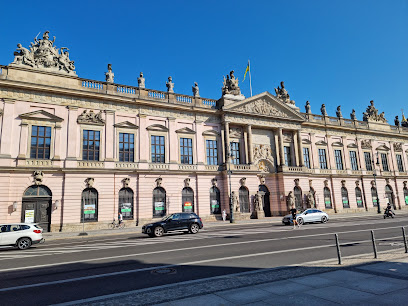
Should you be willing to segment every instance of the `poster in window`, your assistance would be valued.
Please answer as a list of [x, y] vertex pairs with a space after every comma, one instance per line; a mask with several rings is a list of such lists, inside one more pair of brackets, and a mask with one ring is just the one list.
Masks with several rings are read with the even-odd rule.
[[408, 204], [408, 196], [405, 196], [405, 204]]
[[84, 205], [84, 214], [95, 214], [96, 207], [95, 204], [88, 204]]
[[121, 206], [121, 211], [122, 213], [131, 212], [132, 204], [130, 203], [122, 203]]
[[155, 211], [160, 211], [161, 213], [164, 209], [165, 211], [165, 203], [163, 202], [156, 202], [155, 201], [154, 206]]
[[25, 223], [34, 223], [34, 210], [26, 210], [25, 213]]
[[184, 203], [184, 212], [192, 212], [193, 210], [192, 203], [187, 201], [185, 202]]
[[219, 208], [219, 204], [217, 200], [211, 200], [211, 206], [214, 210], [215, 209]]

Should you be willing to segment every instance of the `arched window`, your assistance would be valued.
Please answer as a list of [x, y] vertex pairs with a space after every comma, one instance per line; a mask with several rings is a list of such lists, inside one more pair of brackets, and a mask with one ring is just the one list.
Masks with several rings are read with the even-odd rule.
[[377, 189], [375, 187], [371, 187], [371, 192], [373, 205], [375, 208], [378, 204], [378, 198]]
[[341, 194], [342, 198], [343, 208], [348, 208], [350, 207], [349, 203], [348, 192], [346, 188], [344, 187], [342, 187], [341, 190]]
[[194, 191], [189, 187], [184, 187], [182, 191], [182, 212], [194, 212]]
[[361, 208], [362, 206], [363, 208], [362, 192], [360, 188], [358, 187], [355, 188], [355, 193], [356, 197], [357, 207]]
[[49, 188], [43, 185], [33, 185], [29, 187], [28, 187], [24, 193], [23, 197], [48, 197], [52, 196], [52, 194]]
[[331, 209], [332, 208], [331, 195], [330, 189], [328, 187], [324, 187], [324, 198], [325, 208]]
[[218, 188], [214, 186], [210, 188], [210, 208], [211, 214], [221, 214], [221, 213], [220, 192]]
[[240, 212], [249, 212], [249, 192], [247, 188], [243, 186], [242, 185], [239, 189], [239, 196]]
[[404, 187], [403, 190], [405, 202], [406, 205], [408, 205], [408, 188], [406, 187]]
[[131, 188], [122, 188], [119, 192], [119, 202], [118, 211], [122, 213], [123, 219], [133, 219], [133, 212], [134, 194]]
[[303, 210], [302, 191], [301, 188], [297, 186], [295, 186], [294, 189], [295, 203], [296, 209], [301, 210]]
[[82, 222], [93, 222], [98, 221], [98, 193], [96, 189], [94, 188], [87, 188], [83, 190], [82, 195], [82, 207], [81, 211], [82, 217]]
[[160, 187], [156, 187], [153, 191], [153, 217], [162, 217], [166, 215], [166, 192], [164, 188]]

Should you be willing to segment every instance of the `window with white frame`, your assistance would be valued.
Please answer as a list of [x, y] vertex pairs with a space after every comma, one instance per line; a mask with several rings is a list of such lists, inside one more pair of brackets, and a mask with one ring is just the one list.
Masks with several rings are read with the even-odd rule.
[[356, 151], [350, 151], [349, 153], [350, 157], [351, 169], [354, 170], [358, 170], [358, 166], [357, 155]]
[[369, 152], [364, 152], [364, 157], [366, 168], [366, 170], [371, 171], [373, 170], [372, 160], [371, 157], [371, 153]]
[[326, 155], [326, 149], [325, 149], [321, 148], [323, 149], [318, 149], [319, 159], [320, 169], [328, 169]]
[[206, 140], [206, 145], [207, 163], [209, 165], [218, 165], [218, 158], [217, 141], [215, 140]]
[[119, 161], [124, 162], [133, 162], [134, 160], [134, 134], [130, 133], [119, 133]]
[[232, 161], [230, 161], [234, 164], [240, 164], [240, 147], [238, 142], [231, 142], [230, 145], [230, 149], [231, 151]]
[[94, 161], [98, 161], [100, 157], [100, 131], [88, 130], [83, 130], [83, 137], [82, 156], [83, 160]]
[[382, 153], [380, 154], [381, 158], [382, 166], [383, 171], [389, 171], [388, 160], [387, 155], [386, 153]]
[[404, 172], [404, 168], [403, 163], [402, 156], [401, 154], [397, 154], [396, 157], [396, 159], [399, 173], [400, 172]]
[[154, 163], [165, 163], [165, 138], [166, 137], [162, 136], [151, 135], [151, 162]]
[[342, 155], [342, 151], [340, 150], [334, 150], [334, 153], [336, 165], [336, 169], [339, 170], [343, 170], [343, 164]]
[[180, 160], [181, 164], [193, 164], [193, 154], [192, 139], [190, 138], [180, 138]]
[[51, 135], [51, 127], [41, 126], [32, 126], [31, 133], [30, 158], [37, 159], [50, 159]]
[[306, 167], [310, 169], [311, 168], [310, 157], [309, 148], [305, 147], [303, 147], [303, 154], [305, 168]]

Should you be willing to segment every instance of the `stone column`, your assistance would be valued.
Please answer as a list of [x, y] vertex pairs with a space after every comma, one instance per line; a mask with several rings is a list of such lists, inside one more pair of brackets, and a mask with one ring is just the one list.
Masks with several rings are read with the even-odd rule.
[[176, 124], [175, 122], [176, 118], [172, 117], [168, 117], [169, 130], [168, 133], [168, 140], [169, 156], [166, 155], [165, 160], [167, 164], [169, 162], [174, 164], [178, 164], [178, 158], [177, 154], [179, 145], [178, 142], [178, 137], [176, 131], [175, 133], [176, 128]]
[[294, 131], [292, 132], [293, 146], [293, 151], [292, 166], [294, 166], [298, 167], [299, 165], [298, 147], [298, 134]]
[[19, 152], [18, 159], [21, 159], [30, 158], [30, 156], [26, 157], [28, 142], [28, 132], [29, 134], [28, 127], [28, 123], [26, 122], [21, 122], [21, 129], [19, 147]]
[[297, 130], [297, 134], [298, 148], [298, 157], [299, 165], [300, 167], [304, 167], [303, 151], [302, 140], [301, 133], [301, 129]]
[[115, 112], [112, 110], [105, 110], [106, 115], [105, 132], [105, 161], [114, 161], [114, 153], [116, 145], [116, 141], [114, 133], [115, 116]]
[[252, 134], [252, 126], [250, 125], [247, 126], [248, 144], [248, 154], [249, 160], [248, 158], [248, 163], [251, 164], [253, 163], [253, 151]]
[[77, 160], [77, 143], [80, 143], [77, 139], [77, 125], [78, 111], [78, 107], [76, 106], [67, 106], [69, 112], [68, 115], [68, 134], [67, 155], [67, 160]]
[[278, 128], [279, 147], [280, 167], [281, 165], [282, 167], [285, 163], [284, 152], [283, 135], [283, 130], [282, 128]]
[[14, 106], [15, 100], [13, 99], [3, 98], [4, 102], [3, 116], [2, 123], [1, 143], [0, 150], [0, 157], [5, 157], [11, 158], [12, 139], [13, 133], [12, 134], [14, 115]]
[[247, 131], [245, 130], [243, 130], [244, 147], [245, 149], [245, 163], [248, 164], [249, 164], [249, 151], [247, 137]]
[[149, 161], [149, 154], [150, 150], [149, 143], [149, 136], [146, 129], [147, 125], [147, 116], [143, 114], [139, 114], [139, 123], [140, 129], [138, 134], [139, 140], [139, 149], [138, 147], [139, 162], [143, 162], [145, 163]]
[[228, 156], [228, 153], [230, 153], [230, 146], [229, 129], [229, 122], [225, 122], [224, 124], [225, 128], [224, 127], [225, 139], [225, 157], [227, 160]]
[[53, 160], [57, 160], [57, 161], [61, 159], [61, 136], [61, 123], [57, 122], [54, 129], [54, 153]]
[[206, 151], [205, 144], [203, 138], [202, 132], [203, 126], [203, 121], [195, 120], [195, 128], [196, 134], [195, 138], [196, 140], [195, 149], [196, 159], [195, 163], [200, 164], [204, 164], [205, 158], [205, 149]]

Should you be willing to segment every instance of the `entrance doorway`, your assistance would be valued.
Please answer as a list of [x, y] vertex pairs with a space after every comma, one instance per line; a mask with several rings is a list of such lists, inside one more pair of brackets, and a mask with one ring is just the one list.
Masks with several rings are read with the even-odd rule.
[[263, 196], [263, 206], [265, 217], [271, 217], [270, 202], [270, 194], [269, 189], [265, 186], [267, 185], [259, 185], [259, 191], [263, 191], [265, 193]]
[[28, 187], [23, 196], [22, 203], [22, 209], [21, 222], [26, 223], [38, 223], [39, 226], [43, 228], [44, 232], [50, 231], [51, 217], [51, 206], [52, 194], [49, 188], [42, 185], [38, 186], [34, 185], [29, 187]]
[[385, 188], [385, 194], [388, 200], [388, 201], [392, 206], [395, 211], [397, 209], [394, 201], [394, 196], [392, 188], [390, 185], [386, 185]]

